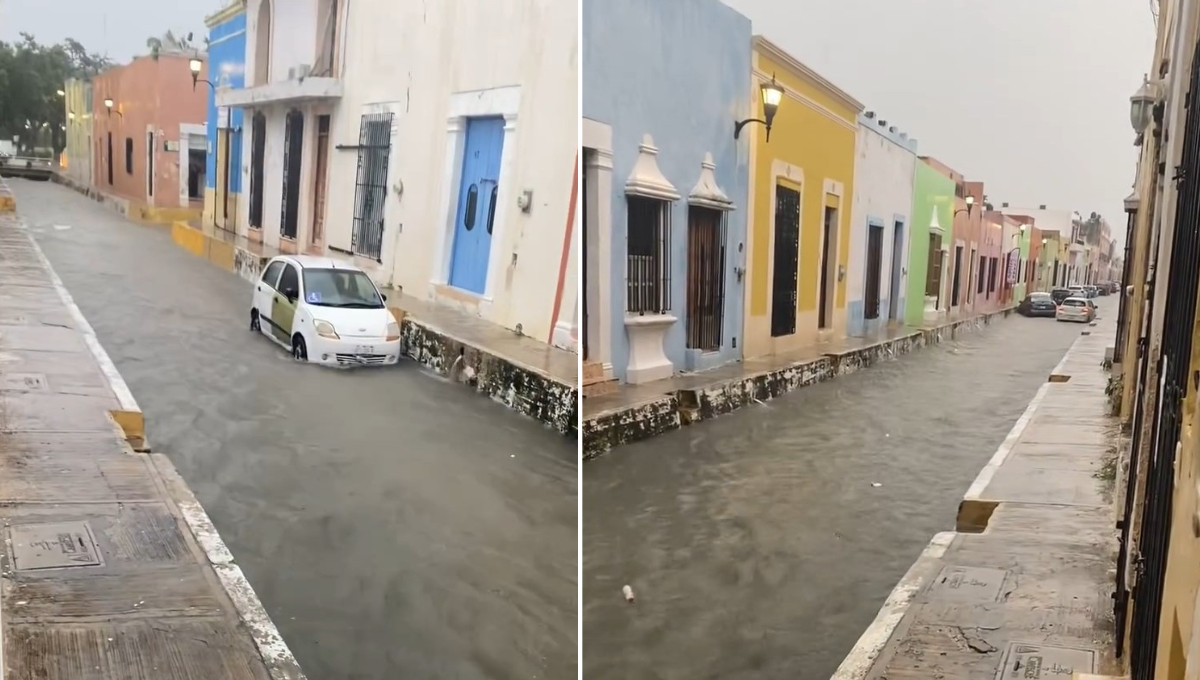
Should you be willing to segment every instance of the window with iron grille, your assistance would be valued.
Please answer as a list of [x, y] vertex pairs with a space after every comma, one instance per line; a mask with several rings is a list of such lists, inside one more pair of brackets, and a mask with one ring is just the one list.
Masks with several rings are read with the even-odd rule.
[[352, 251], [356, 254], [380, 261], [385, 220], [384, 212], [387, 195], [387, 179], [390, 154], [393, 112], [366, 114], [360, 119], [360, 130], [352, 238]]
[[929, 240], [928, 263], [927, 273], [926, 290], [925, 295], [928, 297], [940, 297], [940, 291], [942, 264], [941, 249], [942, 237], [938, 234], [931, 234]]
[[126, 168], [127, 174], [132, 175], [133, 173], [133, 157], [134, 147], [133, 138], [127, 137], [125, 141], [125, 152]]
[[990, 268], [990, 273], [988, 285], [988, 291], [989, 295], [996, 290], [998, 273], [997, 273], [999, 257], [992, 257], [989, 264]]
[[976, 291], [977, 295], [984, 293], [986, 281], [987, 261], [987, 257], [982, 255], [979, 259], [979, 268], [977, 280], [977, 287]]
[[638, 196], [630, 196], [627, 200], [628, 215], [627, 224], [627, 311], [640, 314], [658, 314], [667, 312], [671, 309], [670, 288], [670, 211], [671, 205], [668, 201]]

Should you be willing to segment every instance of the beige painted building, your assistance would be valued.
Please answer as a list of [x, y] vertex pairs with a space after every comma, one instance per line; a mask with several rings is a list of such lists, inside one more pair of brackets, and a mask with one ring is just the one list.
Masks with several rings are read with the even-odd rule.
[[90, 187], [92, 183], [92, 168], [91, 159], [93, 120], [93, 97], [91, 82], [78, 79], [68, 79], [64, 85], [64, 96], [66, 136], [66, 147], [60, 162], [63, 171], [68, 177], [82, 185]]

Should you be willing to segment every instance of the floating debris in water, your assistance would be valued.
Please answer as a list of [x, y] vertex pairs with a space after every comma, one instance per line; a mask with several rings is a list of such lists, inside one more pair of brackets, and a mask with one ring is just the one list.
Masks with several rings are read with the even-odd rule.
[[873, 482], [871, 486], [877, 488], [882, 487], [882, 483], [878, 482]]
[[627, 602], [631, 603], [635, 602], [635, 597], [632, 589], [630, 585], [625, 585], [622, 590], [624, 597]]

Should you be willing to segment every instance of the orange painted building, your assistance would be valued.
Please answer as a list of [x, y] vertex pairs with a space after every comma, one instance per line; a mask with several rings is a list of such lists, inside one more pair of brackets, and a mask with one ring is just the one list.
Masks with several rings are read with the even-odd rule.
[[[186, 219], [202, 211], [205, 180], [207, 84], [201, 82], [194, 88], [187, 55], [162, 55], [157, 58], [137, 57], [129, 64], [110, 69], [93, 80], [93, 161], [92, 186], [96, 191], [128, 201], [130, 215], [153, 221]], [[207, 70], [203, 68], [198, 78], [207, 79]]]

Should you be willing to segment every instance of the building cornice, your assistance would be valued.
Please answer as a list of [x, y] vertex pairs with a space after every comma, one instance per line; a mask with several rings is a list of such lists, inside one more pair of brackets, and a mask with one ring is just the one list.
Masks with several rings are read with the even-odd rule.
[[245, 0], [233, 0], [229, 5], [205, 18], [205, 24], [207, 28], [211, 29], [218, 25], [226, 22], [239, 14], [244, 13], [246, 9]]
[[832, 98], [840, 104], [853, 111], [853, 117], [865, 110], [865, 105], [804, 64], [799, 61], [762, 35], [754, 35], [754, 48], [774, 61], [782, 64], [792, 71], [803, 80]]

